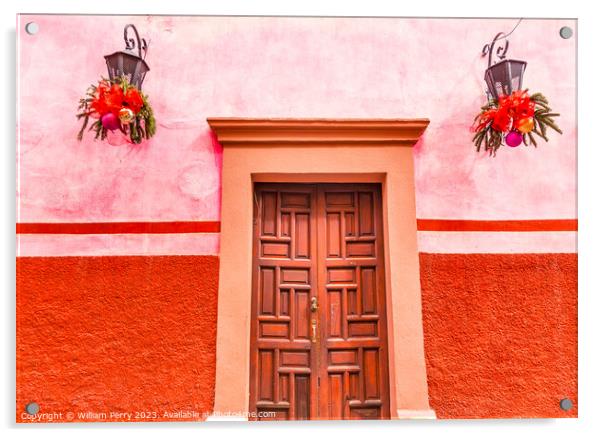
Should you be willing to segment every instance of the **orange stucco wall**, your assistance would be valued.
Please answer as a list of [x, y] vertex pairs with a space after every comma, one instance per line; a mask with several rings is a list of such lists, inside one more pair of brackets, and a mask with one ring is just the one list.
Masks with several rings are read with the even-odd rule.
[[[80, 418], [66, 419], [66, 413], [105, 412], [211, 412], [214, 398], [218, 257], [209, 256], [156, 256], [148, 257], [62, 257], [17, 258], [17, 421], [30, 422], [21, 416], [26, 402], [37, 401], [45, 412], [62, 412], [65, 421], [88, 420]], [[425, 348], [430, 406], [440, 418], [519, 417], [575, 417], [577, 413], [577, 254], [424, 254], [420, 256]], [[572, 399], [576, 406], [567, 413], [557, 406], [564, 396]], [[200, 420], [186, 417], [158, 418], [162, 420]]]
[[[26, 404], [35, 400], [41, 407], [40, 413], [63, 413], [63, 421], [110, 420], [129, 420], [123, 417], [83, 418], [79, 415], [87, 412], [104, 413], [133, 413], [131, 420], [199, 420], [203, 419], [186, 417], [188, 411], [205, 412], [212, 410], [214, 388], [218, 258], [214, 256], [164, 256], [142, 257], [123, 256], [119, 257], [42, 257], [17, 259], [17, 340], [16, 399], [17, 421], [30, 422], [22, 416]], [[152, 413], [146, 417], [135, 417], [135, 412]], [[72, 420], [68, 416], [69, 411], [76, 415]], [[164, 417], [165, 412], [176, 417]]]
[[[425, 345], [430, 404], [440, 418], [577, 417], [577, 254], [424, 254], [420, 255]], [[565, 397], [570, 398], [575, 406], [568, 413], [559, 408], [559, 401]]]

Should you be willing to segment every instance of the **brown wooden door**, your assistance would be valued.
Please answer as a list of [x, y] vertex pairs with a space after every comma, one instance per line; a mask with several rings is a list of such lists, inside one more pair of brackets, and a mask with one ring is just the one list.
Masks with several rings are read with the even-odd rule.
[[256, 184], [254, 196], [255, 203], [251, 343], [250, 394], [250, 411], [275, 413], [275, 419], [346, 419], [359, 418], [376, 419], [389, 417], [389, 399], [383, 241], [381, 186], [373, 184]]

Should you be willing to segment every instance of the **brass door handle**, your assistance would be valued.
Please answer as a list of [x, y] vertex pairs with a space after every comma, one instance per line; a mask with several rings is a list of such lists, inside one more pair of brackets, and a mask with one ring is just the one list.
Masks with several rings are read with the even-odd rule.
[[311, 322], [312, 336], [311, 341], [312, 343], [316, 343], [317, 339], [317, 321], [316, 319], [312, 319]]
[[310, 308], [311, 312], [315, 312], [318, 310], [318, 306], [317, 297], [312, 297], [311, 300]]

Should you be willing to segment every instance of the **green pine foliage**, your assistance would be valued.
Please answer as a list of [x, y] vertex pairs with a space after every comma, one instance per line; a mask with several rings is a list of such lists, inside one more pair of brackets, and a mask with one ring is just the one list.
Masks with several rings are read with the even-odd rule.
[[526, 145], [530, 145], [537, 146], [533, 133], [544, 139], [547, 143], [548, 139], [547, 134], [547, 129], [550, 128], [562, 135], [562, 131], [555, 122], [554, 118], [559, 116], [559, 113], [553, 113], [545, 96], [540, 93], [536, 93], [530, 96], [531, 100], [535, 103], [535, 112], [533, 117], [534, 123], [534, 129], [527, 134], [523, 134], [523, 140]]

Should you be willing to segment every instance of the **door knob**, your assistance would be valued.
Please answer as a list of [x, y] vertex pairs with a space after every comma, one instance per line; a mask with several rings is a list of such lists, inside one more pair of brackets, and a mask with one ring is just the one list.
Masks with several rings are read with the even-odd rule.
[[317, 299], [316, 297], [312, 297], [311, 300], [310, 308], [311, 312], [316, 312], [318, 309], [318, 304]]

